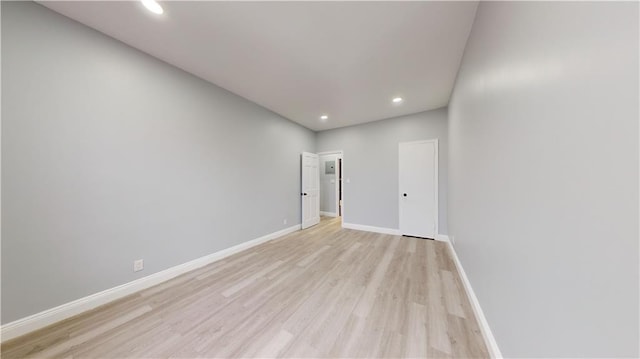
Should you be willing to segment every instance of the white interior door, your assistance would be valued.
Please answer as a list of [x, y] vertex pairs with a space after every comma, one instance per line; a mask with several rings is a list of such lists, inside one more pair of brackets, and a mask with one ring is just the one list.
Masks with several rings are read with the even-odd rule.
[[317, 154], [303, 152], [302, 155], [301, 193], [302, 213], [302, 228], [308, 228], [320, 222], [320, 208], [319, 193], [320, 189], [319, 170], [319, 158]]
[[399, 221], [401, 234], [434, 239], [437, 232], [438, 212], [438, 171], [438, 144], [437, 140], [399, 143], [399, 162], [400, 216]]

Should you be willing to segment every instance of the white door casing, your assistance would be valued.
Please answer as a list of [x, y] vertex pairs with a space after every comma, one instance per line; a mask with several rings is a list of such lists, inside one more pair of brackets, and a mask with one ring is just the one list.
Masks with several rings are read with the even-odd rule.
[[320, 219], [319, 186], [319, 156], [313, 153], [303, 152], [301, 158], [301, 193], [302, 221], [301, 228], [304, 229], [319, 223]]
[[435, 239], [438, 229], [438, 139], [432, 140], [399, 143], [399, 218], [400, 232], [405, 235]]
[[[343, 177], [344, 169], [344, 154], [343, 150], [334, 150], [330, 151], [318, 152], [318, 156], [333, 155], [337, 155], [336, 170], [336, 181], [335, 185], [336, 197], [336, 214], [340, 213], [341, 223], [344, 223], [345, 210], [344, 206], [345, 188], [345, 182]], [[342, 192], [339, 192], [341, 186]], [[324, 170], [320, 167], [320, 171]], [[338, 161], [343, 160], [340, 162]]]

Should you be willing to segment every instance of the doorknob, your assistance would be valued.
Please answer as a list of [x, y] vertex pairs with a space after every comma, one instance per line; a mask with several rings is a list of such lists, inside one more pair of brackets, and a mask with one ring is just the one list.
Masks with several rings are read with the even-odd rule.
[[403, 193], [403, 196], [406, 197], [407, 197], [407, 193]]
[[306, 196], [307, 196], [307, 193], [301, 193], [301, 195]]

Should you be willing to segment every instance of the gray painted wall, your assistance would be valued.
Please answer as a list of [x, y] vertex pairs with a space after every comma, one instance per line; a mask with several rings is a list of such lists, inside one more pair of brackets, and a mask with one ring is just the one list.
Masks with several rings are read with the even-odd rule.
[[639, 250], [638, 245], [638, 105], [638, 3], [556, 2], [481, 2], [479, 7], [449, 108], [450, 172], [449, 233], [455, 237], [457, 251], [503, 354], [507, 357], [638, 357]]
[[343, 170], [344, 190], [343, 194], [344, 222], [349, 223], [395, 229], [399, 227], [398, 156], [398, 143], [403, 142], [439, 138], [439, 233], [447, 234], [447, 112], [445, 108], [411, 115], [354, 126], [319, 132], [317, 134], [317, 151], [344, 150]]
[[[33, 3], [2, 3], [2, 302], [2, 323], [9, 322], [299, 223], [300, 152], [315, 150], [314, 133], [248, 101]], [[144, 258], [145, 270], [132, 273], [133, 259]]]
[[[336, 213], [336, 181], [338, 162], [338, 155], [330, 154], [332, 155], [323, 155], [319, 156], [320, 164], [320, 211], [332, 213]], [[325, 170], [326, 162], [334, 161], [335, 174], [327, 174]]]

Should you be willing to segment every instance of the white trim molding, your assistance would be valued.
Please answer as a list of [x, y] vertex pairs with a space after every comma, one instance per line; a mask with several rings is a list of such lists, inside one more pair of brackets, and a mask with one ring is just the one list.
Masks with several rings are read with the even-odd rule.
[[[342, 227], [347, 229], [351, 229], [370, 232], [386, 234], [395, 235], [403, 235], [399, 229], [395, 229], [380, 227], [356, 224], [343, 222]], [[449, 235], [437, 234], [434, 239], [437, 241], [449, 242]]]
[[237, 245], [196, 259], [121, 285], [61, 305], [6, 324], [1, 326], [0, 334], [2, 342], [15, 338], [87, 311], [166, 281], [185, 273], [204, 266], [239, 252], [299, 230], [302, 227], [298, 224]]
[[337, 217], [337, 214], [334, 212], [330, 212], [320, 211], [320, 215], [322, 216], [331, 217]]
[[503, 358], [496, 341], [493, 335], [482, 309], [469, 280], [464, 270], [452, 244], [449, 240], [448, 236], [438, 235], [446, 238], [447, 243], [459, 274], [463, 283], [464, 288], [478, 322], [483, 337], [491, 358], [499, 359]]
[[[340, 195], [342, 194], [342, 203], [344, 203], [344, 183], [342, 183], [342, 193], [340, 193], [340, 184], [343, 178], [344, 155], [342, 150], [335, 150], [333, 151], [327, 151], [317, 153], [321, 157], [329, 155], [336, 155], [338, 160], [342, 160], [342, 166], [338, 166], [338, 163], [336, 163], [336, 169], [335, 192], [335, 198], [336, 208], [335, 213], [329, 212], [320, 212], [320, 214], [330, 217], [338, 217], [338, 213], [341, 213], [341, 222], [343, 222], [344, 214], [344, 204], [340, 209], [341, 201]], [[342, 212], [339, 210], [342, 209]]]
[[401, 235], [400, 230], [387, 228], [370, 226], [343, 222], [342, 227], [347, 229], [351, 229], [370, 232], [380, 233], [394, 235]]

